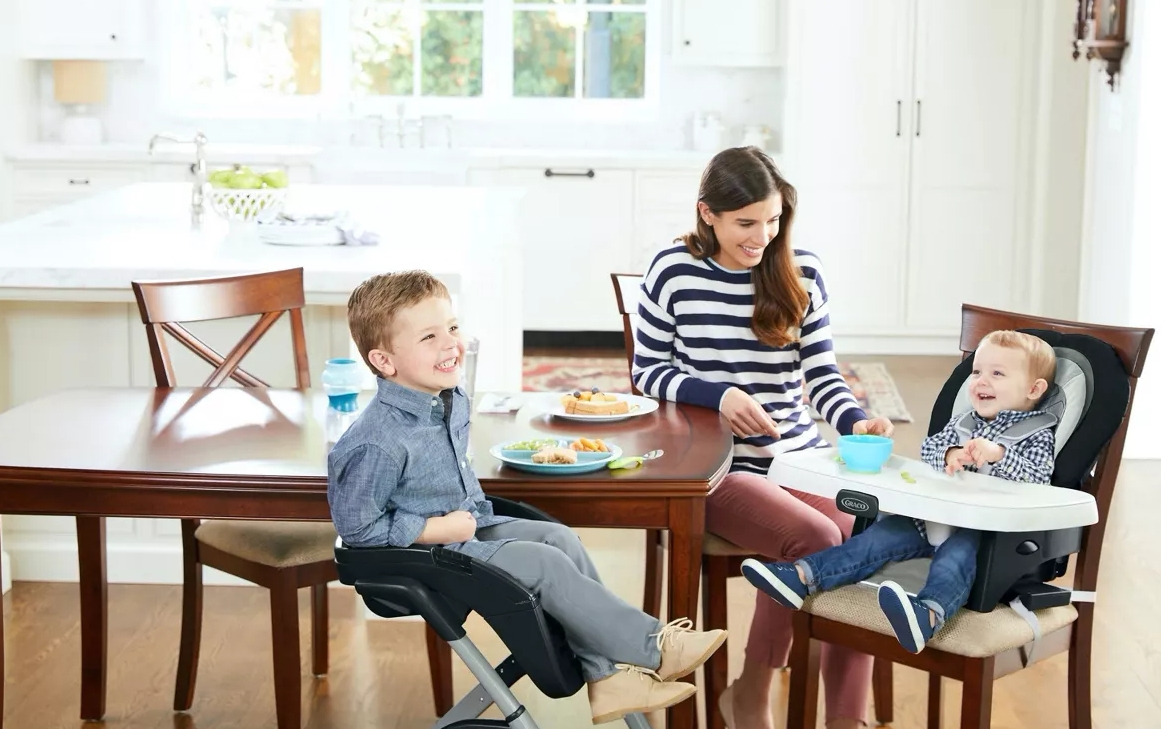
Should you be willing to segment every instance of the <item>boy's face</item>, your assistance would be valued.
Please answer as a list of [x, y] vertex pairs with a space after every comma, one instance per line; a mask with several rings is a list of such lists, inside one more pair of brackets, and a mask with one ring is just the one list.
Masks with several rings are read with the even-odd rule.
[[1045, 379], [1035, 379], [1031, 376], [1026, 354], [1021, 350], [984, 343], [976, 350], [973, 362], [973, 370], [969, 378], [969, 393], [973, 407], [981, 417], [990, 420], [1003, 410], [1026, 411], [1032, 409], [1049, 386]]
[[405, 387], [435, 395], [443, 390], [453, 388], [459, 383], [464, 347], [450, 301], [434, 295], [400, 312], [395, 317], [389, 350], [371, 350], [370, 359], [386, 377]]

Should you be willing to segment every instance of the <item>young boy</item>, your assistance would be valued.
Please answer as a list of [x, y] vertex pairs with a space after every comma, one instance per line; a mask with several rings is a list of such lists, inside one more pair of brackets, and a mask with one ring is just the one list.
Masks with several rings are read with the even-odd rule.
[[696, 693], [694, 685], [673, 681], [690, 674], [726, 641], [726, 631], [696, 632], [685, 619], [665, 625], [617, 597], [604, 586], [577, 535], [561, 524], [495, 516], [468, 461], [469, 402], [458, 384], [464, 348], [446, 287], [425, 271], [411, 271], [372, 277], [355, 289], [348, 302], [349, 328], [364, 361], [378, 377], [378, 395], [333, 447], [328, 460], [328, 498], [336, 530], [350, 547], [443, 545], [501, 569], [539, 596], [546, 611], [562, 625], [587, 681], [593, 723], [611, 722], [629, 713], [655, 711], [683, 701]]
[[[903, 648], [918, 654], [946, 620], [966, 603], [975, 577], [979, 531], [957, 528], [938, 546], [931, 545], [923, 520], [890, 514], [846, 542], [792, 563], [764, 563], [747, 558], [741, 570], [750, 582], [783, 605], [798, 610], [808, 594], [858, 582], [874, 574], [888, 562], [933, 557], [927, 582], [916, 597], [909, 596], [899, 584], [887, 580], [879, 586], [878, 601]], [[1013, 481], [1048, 484], [1054, 468], [1054, 429], [1057, 416], [1035, 409], [1055, 376], [1055, 353], [1047, 343], [1032, 335], [1007, 330], [989, 333], [976, 349], [968, 389], [973, 410], [968, 416], [954, 416], [942, 431], [923, 440], [920, 457], [927, 463], [950, 474], [962, 470], [977, 471]]]

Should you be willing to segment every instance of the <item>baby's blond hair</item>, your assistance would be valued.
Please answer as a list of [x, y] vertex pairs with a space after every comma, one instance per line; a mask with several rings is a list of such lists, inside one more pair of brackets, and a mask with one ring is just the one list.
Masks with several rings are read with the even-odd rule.
[[1056, 355], [1052, 347], [1042, 339], [1034, 335], [1012, 330], [997, 330], [988, 334], [981, 340], [980, 345], [989, 344], [994, 346], [1020, 350], [1025, 354], [1028, 370], [1033, 379], [1043, 379], [1050, 385], [1054, 382], [1056, 367]]

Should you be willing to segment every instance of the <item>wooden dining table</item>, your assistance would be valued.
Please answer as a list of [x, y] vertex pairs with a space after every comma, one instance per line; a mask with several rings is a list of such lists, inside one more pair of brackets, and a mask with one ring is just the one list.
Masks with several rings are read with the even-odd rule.
[[[330, 520], [326, 491], [326, 399], [323, 391], [224, 387], [216, 388], [98, 388], [60, 391], [0, 413], [0, 514], [75, 515], [77, 524], [81, 619], [81, 719], [96, 721], [104, 718], [108, 660], [105, 519], [109, 517]], [[716, 411], [662, 401], [657, 411], [615, 423], [577, 423], [546, 414], [552, 400], [533, 392], [513, 396], [524, 403], [516, 412], [474, 415], [470, 434], [473, 465], [487, 494], [517, 499], [542, 509], [570, 526], [668, 530], [668, 616], [696, 618], [706, 495], [728, 471], [733, 443], [729, 427]], [[666, 454], [636, 469], [569, 476], [540, 476], [513, 470], [488, 454], [492, 444], [548, 435], [598, 437], [621, 446], [627, 456], [661, 448]], [[693, 729], [697, 704], [688, 700], [668, 710], [669, 729]], [[0, 678], [3, 674], [3, 623], [0, 619]], [[0, 722], [3, 716], [3, 683], [0, 679]]]

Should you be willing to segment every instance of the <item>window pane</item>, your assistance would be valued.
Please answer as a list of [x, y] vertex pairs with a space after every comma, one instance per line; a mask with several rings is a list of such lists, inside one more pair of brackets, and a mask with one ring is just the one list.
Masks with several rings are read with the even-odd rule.
[[640, 98], [644, 96], [645, 56], [645, 14], [636, 12], [590, 12], [585, 34], [585, 75], [584, 86], [585, 96], [589, 98]]
[[515, 11], [513, 33], [513, 95], [519, 97], [571, 97], [575, 95], [575, 45], [576, 29], [565, 22], [563, 14], [553, 11]]
[[276, 9], [262, 6], [220, 7], [203, 5], [192, 8], [191, 71], [194, 87], [201, 90], [271, 92], [283, 95], [306, 95], [319, 93], [321, 76], [321, 12], [315, 9]]
[[423, 14], [421, 50], [422, 94], [432, 96], [478, 96], [482, 94], [483, 34], [483, 12], [465, 10], [461, 11], [428, 11]]
[[380, 7], [373, 3], [353, 3], [351, 12], [352, 90], [358, 95], [411, 95], [414, 89], [413, 68], [413, 37], [408, 12], [395, 8]]

